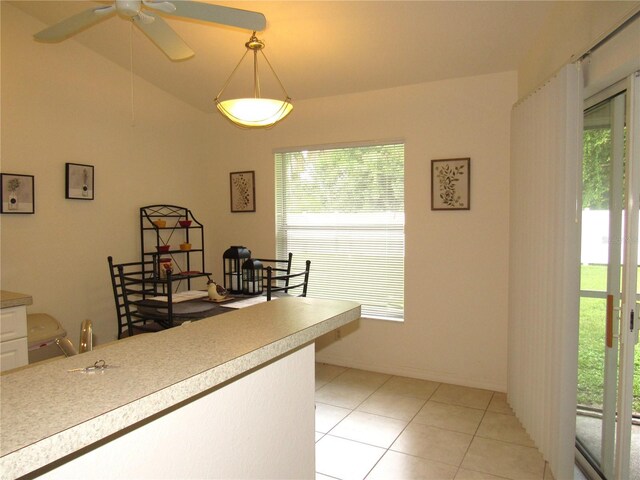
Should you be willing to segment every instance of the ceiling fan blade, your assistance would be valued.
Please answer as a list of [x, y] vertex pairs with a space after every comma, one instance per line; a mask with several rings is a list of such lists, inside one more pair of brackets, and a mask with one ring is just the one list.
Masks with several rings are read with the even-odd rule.
[[173, 2], [177, 10], [171, 15], [209, 22], [228, 25], [243, 28], [254, 31], [261, 31], [265, 29], [266, 25], [266, 19], [262, 13], [193, 1], [183, 1]]
[[35, 40], [46, 42], [59, 42], [75, 34], [84, 29], [110, 17], [115, 14], [115, 8], [114, 6], [89, 9], [70, 17], [39, 32], [34, 35]]
[[175, 12], [176, 8], [171, 2], [167, 1], [143, 0], [142, 4], [146, 7], [166, 13], [171, 13]]
[[145, 23], [137, 16], [133, 18], [134, 23], [172, 60], [176, 61], [191, 58], [194, 54], [193, 50], [188, 46], [166, 22], [158, 16], [151, 13], [147, 12], [146, 15], [153, 17], [154, 21], [150, 23]]

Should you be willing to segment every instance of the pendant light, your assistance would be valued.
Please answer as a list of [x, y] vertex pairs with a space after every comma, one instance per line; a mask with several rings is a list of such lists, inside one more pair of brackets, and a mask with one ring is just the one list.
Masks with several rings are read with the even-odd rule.
[[[257, 38], [254, 31], [249, 41], [245, 43], [246, 51], [215, 99], [216, 106], [223, 115], [236, 125], [242, 128], [270, 128], [286, 117], [293, 109], [291, 100], [274, 70], [263, 51], [264, 43]], [[253, 97], [224, 100], [219, 99], [250, 50], [253, 54]], [[285, 100], [278, 100], [261, 97], [258, 67], [258, 52], [260, 52], [277, 81], [285, 96]]]

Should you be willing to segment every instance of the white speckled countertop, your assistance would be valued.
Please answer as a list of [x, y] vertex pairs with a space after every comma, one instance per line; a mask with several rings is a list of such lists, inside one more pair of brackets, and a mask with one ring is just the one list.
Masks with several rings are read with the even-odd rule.
[[0, 308], [6, 308], [18, 306], [29, 305], [33, 303], [32, 297], [30, 295], [21, 293], [0, 290]]
[[[215, 387], [269, 361], [308, 343], [322, 335], [360, 318], [360, 306], [356, 302], [324, 300], [308, 298], [283, 298], [209, 318], [157, 333], [141, 335], [117, 342], [84, 354], [37, 365], [5, 374], [0, 377], [1, 408], [0, 459], [0, 474], [2, 479], [22, 476], [192, 397]], [[67, 372], [73, 368], [85, 367], [99, 359], [118, 367], [99, 373]]]

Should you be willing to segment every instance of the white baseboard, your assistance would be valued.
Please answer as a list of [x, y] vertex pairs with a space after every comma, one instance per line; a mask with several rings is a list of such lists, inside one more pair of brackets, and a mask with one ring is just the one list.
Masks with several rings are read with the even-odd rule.
[[322, 352], [316, 352], [316, 362], [325, 363], [350, 368], [354, 368], [399, 376], [402, 376], [469, 387], [501, 392], [506, 392], [506, 385], [496, 384], [492, 382], [484, 382], [480, 380], [451, 374], [444, 372], [431, 371], [414, 367], [384, 364], [368, 363], [362, 362], [352, 358], [348, 358], [341, 356], [329, 355]]

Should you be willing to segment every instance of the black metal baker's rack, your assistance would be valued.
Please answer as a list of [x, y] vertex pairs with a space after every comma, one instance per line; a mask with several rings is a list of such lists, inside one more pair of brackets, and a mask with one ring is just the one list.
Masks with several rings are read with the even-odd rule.
[[[193, 215], [190, 209], [183, 207], [171, 205], [151, 205], [140, 208], [140, 226], [141, 256], [143, 262], [151, 258], [153, 262], [153, 270], [145, 273], [145, 277], [166, 285], [166, 281], [160, 274], [160, 260], [170, 258], [172, 265], [172, 283], [178, 291], [184, 280], [187, 289], [191, 290], [191, 280], [201, 277], [210, 277], [210, 273], [206, 272], [205, 266], [204, 237], [204, 227]], [[183, 243], [191, 244], [191, 248], [187, 250], [180, 249], [178, 245]], [[169, 250], [161, 251], [157, 248], [168, 245], [172, 246]], [[190, 225], [186, 226], [180, 225], [181, 221], [191, 221]], [[158, 220], [166, 222], [163, 226], [158, 226]]]

